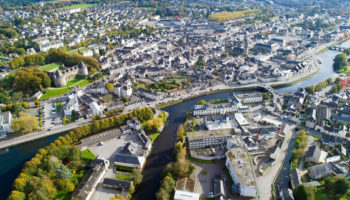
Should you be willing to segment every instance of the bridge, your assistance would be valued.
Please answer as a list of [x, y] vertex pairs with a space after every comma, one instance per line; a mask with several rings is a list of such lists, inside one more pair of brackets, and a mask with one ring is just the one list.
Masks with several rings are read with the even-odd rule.
[[346, 48], [334, 46], [331, 46], [327, 48], [330, 50], [342, 52], [343, 52], [347, 49]]
[[269, 85], [267, 84], [261, 84], [263, 85], [258, 85], [258, 87], [262, 88], [269, 92], [271, 94], [272, 94], [273, 99], [273, 103], [277, 103], [278, 99], [282, 99], [284, 97], [281, 95]]

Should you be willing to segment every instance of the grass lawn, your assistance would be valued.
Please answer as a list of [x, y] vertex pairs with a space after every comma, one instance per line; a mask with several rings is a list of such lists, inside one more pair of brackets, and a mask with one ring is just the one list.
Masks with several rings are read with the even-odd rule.
[[159, 133], [153, 133], [152, 135], [151, 133], [150, 139], [152, 143], [154, 142], [156, 138], [161, 134]]
[[130, 171], [130, 172], [133, 171], [134, 168], [130, 167], [122, 166], [117, 165], [119, 166], [115, 166], [117, 167], [117, 170]]
[[133, 180], [133, 176], [132, 173], [126, 172], [117, 172], [116, 177], [116, 179], [123, 180], [131, 181]]
[[79, 83], [80, 85], [80, 82], [85, 80], [88, 81], [87, 79], [79, 77], [77, 77], [73, 79], [68, 82], [67, 82], [66, 86], [63, 87], [69, 87], [75, 85]]
[[72, 9], [83, 8], [87, 8], [91, 7], [95, 5], [98, 5], [96, 4], [75, 4], [75, 5], [63, 7], [63, 9]]
[[42, 100], [50, 98], [61, 95], [68, 93], [71, 91], [69, 88], [59, 88], [55, 89], [47, 90], [45, 94], [43, 94], [40, 98], [40, 100]]
[[189, 155], [187, 158], [189, 159], [187, 160], [191, 160], [189, 161], [205, 164], [211, 164], [216, 162], [213, 160], [205, 160], [194, 158], [193, 157]]
[[57, 113], [59, 113], [61, 109], [62, 102], [56, 102], [56, 107]]
[[46, 65], [38, 68], [41, 70], [44, 71], [48, 72], [46, 71], [50, 71], [59, 67], [61, 64], [57, 63], [53, 63]]
[[91, 83], [88, 79], [83, 79], [85, 80], [80, 81], [78, 85], [81, 87], [83, 87]]
[[235, 19], [242, 18], [249, 16], [253, 16], [262, 11], [258, 9], [250, 9], [248, 10], [238, 11], [230, 12], [226, 12], [211, 14], [209, 17], [210, 20], [221, 22], [227, 21]]
[[[73, 175], [71, 179], [70, 179], [73, 184], [75, 184], [76, 187], [82, 179], [87, 173], [87, 171], [86, 170], [82, 170], [80, 171], [79, 172], [79, 173]], [[71, 197], [72, 193], [65, 190], [61, 190], [63, 191], [58, 191], [55, 198], [57, 200], [71, 200]]]
[[88, 149], [87, 149], [83, 151], [81, 157], [82, 159], [89, 160], [95, 160], [96, 156]]

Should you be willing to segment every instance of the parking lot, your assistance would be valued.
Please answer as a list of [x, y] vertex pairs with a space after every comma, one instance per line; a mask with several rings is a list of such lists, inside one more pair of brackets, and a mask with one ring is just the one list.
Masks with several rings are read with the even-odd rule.
[[94, 154], [100, 158], [102, 158], [110, 160], [112, 166], [114, 160], [115, 154], [120, 151], [121, 148], [128, 142], [138, 143], [140, 142], [139, 139], [136, 134], [132, 135], [125, 135], [118, 137], [105, 141], [103, 141], [103, 145], [99, 144], [92, 145], [88, 147]]

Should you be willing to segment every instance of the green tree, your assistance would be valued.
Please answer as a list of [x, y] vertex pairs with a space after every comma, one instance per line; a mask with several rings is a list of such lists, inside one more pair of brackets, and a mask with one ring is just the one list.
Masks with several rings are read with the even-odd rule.
[[339, 54], [335, 57], [333, 61], [334, 61], [334, 62], [333, 66], [335, 71], [339, 72], [346, 71], [348, 67], [347, 55], [345, 53], [341, 53]]
[[56, 170], [56, 174], [58, 178], [71, 178], [73, 176], [69, 169], [64, 165], [62, 163]]
[[302, 185], [298, 186], [293, 192], [293, 195], [295, 200], [309, 200], [308, 197], [306, 190], [304, 185]]

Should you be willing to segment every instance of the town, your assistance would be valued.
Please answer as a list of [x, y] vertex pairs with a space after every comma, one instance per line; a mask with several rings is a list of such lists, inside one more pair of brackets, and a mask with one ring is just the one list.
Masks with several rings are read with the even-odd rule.
[[348, 61], [350, 54], [350, 12], [344, 8], [350, 5], [346, 0], [332, 4], [322, 0], [314, 5], [298, 1], [188, 1], [100, 1], [49, 1], [18, 3], [5, 1], [0, 7], [0, 147], [8, 153], [16, 146], [50, 138], [50, 142], [39, 144], [33, 153], [23, 160], [2, 196], [6, 199], [157, 199], [263, 199], [350, 199], [349, 160], [350, 97]]

